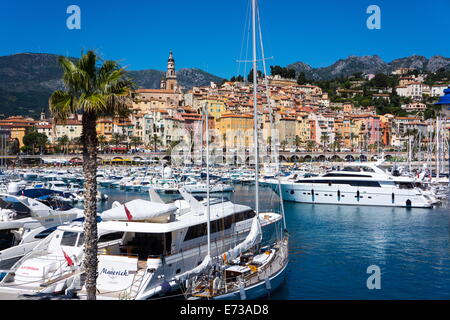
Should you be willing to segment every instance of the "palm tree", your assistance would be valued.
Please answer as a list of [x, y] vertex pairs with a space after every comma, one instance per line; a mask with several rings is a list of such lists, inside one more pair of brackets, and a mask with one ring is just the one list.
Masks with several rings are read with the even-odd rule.
[[68, 151], [68, 145], [70, 140], [69, 139], [67, 135], [62, 135], [64, 136], [60, 137], [57, 139], [59, 147], [61, 147], [64, 155], [65, 151]]
[[153, 145], [153, 151], [155, 152], [157, 151], [157, 147], [158, 145], [162, 145], [162, 140], [155, 134], [153, 134], [150, 138], [150, 142], [149, 140], [150, 145]]
[[111, 143], [117, 148], [121, 142], [122, 140], [122, 135], [118, 133], [113, 133], [111, 139]]
[[323, 132], [320, 139], [322, 143], [323, 147], [323, 151], [326, 152], [326, 146], [329, 141], [329, 137], [327, 133]]
[[72, 150], [75, 154], [77, 150], [78, 151], [79, 148], [82, 144], [81, 137], [75, 137], [77, 138], [73, 138], [70, 140], [70, 144], [72, 148]]
[[85, 181], [84, 186], [84, 213], [85, 217], [84, 228], [84, 252], [83, 267], [86, 277], [85, 284], [88, 300], [96, 300], [96, 283], [98, 262], [97, 257], [98, 246], [97, 241], [97, 183], [96, 179], [97, 167], [97, 150], [98, 142], [96, 128], [97, 118], [101, 116], [112, 116], [118, 114], [123, 116], [128, 113], [131, 94], [133, 83], [125, 77], [125, 69], [120, 67], [116, 61], [104, 61], [101, 66], [97, 65], [99, 59], [93, 51], [88, 51], [76, 63], [65, 57], [60, 57], [58, 61], [63, 71], [63, 80], [65, 87], [65, 91], [59, 90], [53, 92], [49, 100], [49, 106], [54, 118], [54, 123], [63, 121], [73, 114], [82, 114], [82, 132], [81, 137], [83, 148], [83, 169]]
[[226, 152], [226, 144], [227, 136], [225, 132], [222, 134], [223, 144], [223, 151]]
[[302, 140], [297, 134], [295, 137], [294, 144], [296, 147], [296, 151], [298, 151], [298, 149], [301, 145], [302, 144]]
[[272, 137], [270, 136], [268, 136], [266, 142], [267, 140], [267, 145], [266, 149], [268, 152], [272, 152], [271, 151]]
[[316, 142], [313, 140], [308, 140], [307, 144], [307, 148], [309, 152], [312, 152], [316, 145]]
[[130, 142], [132, 146], [133, 144], [136, 150], [138, 146], [142, 144], [142, 139], [140, 137], [136, 136], [132, 136], [131, 138], [130, 136]]
[[281, 141], [280, 145], [282, 149], [282, 150], [284, 153], [285, 149], [288, 144], [289, 143], [287, 139], [286, 139], [282, 141]]
[[98, 142], [100, 146], [100, 151], [103, 152], [104, 150], [104, 146], [106, 145], [107, 139], [104, 135], [101, 135], [97, 137], [98, 141]]
[[170, 143], [166, 152], [167, 155], [171, 155], [172, 152], [175, 147], [183, 141], [184, 140], [176, 140], [178, 141], [174, 141], [170, 142]]
[[339, 153], [341, 148], [342, 142], [342, 134], [338, 132], [335, 135], [335, 140], [333, 144], [335, 145], [333, 146], [335, 150], [334, 151], [335, 153], [336, 148]]
[[354, 146], [354, 141], [357, 137], [357, 135], [353, 132], [351, 132], [350, 135], [351, 148], [353, 152]]

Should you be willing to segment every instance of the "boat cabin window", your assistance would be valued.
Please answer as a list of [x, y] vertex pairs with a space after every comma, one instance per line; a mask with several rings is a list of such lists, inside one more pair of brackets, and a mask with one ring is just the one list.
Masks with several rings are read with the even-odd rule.
[[250, 219], [251, 219], [257, 214], [252, 210], [249, 210], [235, 214], [235, 221], [236, 223], [239, 222]]
[[[233, 224], [239, 222], [253, 218], [257, 214], [252, 210], [248, 210], [246, 211], [240, 212], [233, 215], [228, 216], [222, 219], [218, 219], [211, 222], [211, 234], [229, 229], [230, 229]], [[196, 225], [189, 227], [185, 237], [184, 241], [188, 241], [194, 239], [207, 235], [207, 223], [201, 223], [203, 224]]]
[[172, 239], [172, 232], [166, 233], [135, 233], [133, 238], [125, 244], [122, 249], [126, 249], [128, 254], [138, 255], [138, 260], [147, 260], [148, 257], [158, 257], [158, 256], [170, 254]]
[[336, 173], [329, 173], [322, 176], [325, 177], [360, 177], [373, 177], [369, 175], [354, 174]]
[[396, 182], [397, 186], [401, 189], [414, 189], [414, 187], [413, 183], [409, 182]]
[[372, 168], [364, 166], [359, 167], [355, 167], [347, 166], [342, 169], [342, 171], [357, 172], [376, 172]]
[[118, 240], [122, 239], [124, 232], [113, 232], [115, 233], [111, 233], [105, 234], [103, 235], [99, 238], [98, 243], [102, 243], [111, 241]]
[[11, 247], [12, 246], [13, 246], [15, 238], [13, 232], [12, 234], [11, 230], [0, 230], [0, 250], [3, 250]]
[[61, 242], [61, 246], [75, 246], [78, 235], [78, 233], [76, 232], [71, 232], [65, 231], [62, 237]]
[[5, 198], [0, 198], [0, 208], [3, 209], [7, 209], [15, 211], [16, 215], [16, 219], [19, 219], [31, 216], [31, 212], [29, 208], [14, 198], [4, 197]]
[[357, 187], [381, 187], [380, 183], [377, 181], [367, 181], [347, 180], [300, 180], [296, 182], [299, 183], [320, 184], [324, 184], [333, 185], [331, 184], [343, 185], [343, 184], [352, 186]]
[[45, 238], [50, 234], [56, 230], [56, 227], [52, 227], [52, 228], [47, 229], [43, 231], [42, 231], [33, 237], [36, 239], [43, 239]]

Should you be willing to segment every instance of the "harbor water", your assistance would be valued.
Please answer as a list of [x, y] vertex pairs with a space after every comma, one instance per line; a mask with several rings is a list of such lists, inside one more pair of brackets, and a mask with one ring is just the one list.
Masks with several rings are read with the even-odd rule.
[[[285, 202], [286, 221], [290, 236], [290, 262], [288, 268], [287, 279], [281, 289], [273, 294], [272, 299], [287, 299], [291, 300], [316, 299], [450, 299], [450, 213], [447, 206], [430, 209], [321, 205], [293, 203]], [[138, 198], [145, 198], [146, 194], [112, 189], [101, 189], [109, 195], [109, 201], [99, 206], [99, 211], [109, 208], [113, 201], [123, 202]], [[235, 192], [226, 195], [232, 202], [254, 206], [254, 186], [244, 185], [235, 185]], [[260, 210], [279, 208], [278, 196], [269, 188], [260, 186]], [[381, 269], [380, 289], [368, 289], [367, 282], [372, 273], [367, 271], [368, 267], [375, 265]]]

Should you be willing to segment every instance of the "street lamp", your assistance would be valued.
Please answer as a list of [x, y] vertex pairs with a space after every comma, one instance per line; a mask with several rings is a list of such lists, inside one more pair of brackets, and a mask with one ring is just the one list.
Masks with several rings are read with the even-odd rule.
[[[448, 88], [444, 90], [444, 95], [440, 97], [439, 101], [435, 104], [441, 108], [440, 112], [445, 115], [446, 119], [447, 119], [446, 124], [447, 126], [447, 123], [450, 118], [450, 85]], [[449, 146], [448, 150], [449, 154], [449, 174], [450, 172], [450, 140], [449, 142]], [[449, 183], [449, 193], [450, 191], [450, 181]]]

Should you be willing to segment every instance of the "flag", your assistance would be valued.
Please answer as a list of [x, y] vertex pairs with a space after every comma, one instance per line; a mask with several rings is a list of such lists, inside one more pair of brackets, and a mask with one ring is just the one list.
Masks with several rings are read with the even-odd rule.
[[129, 210], [124, 203], [125, 212], [129, 221], [131, 221], [133, 218], [133, 216], [132, 216], [130, 211]]
[[66, 260], [68, 264], [68, 266], [73, 266], [74, 264], [72, 260], [67, 253], [63, 250], [62, 249], [64, 256], [64, 257]]

